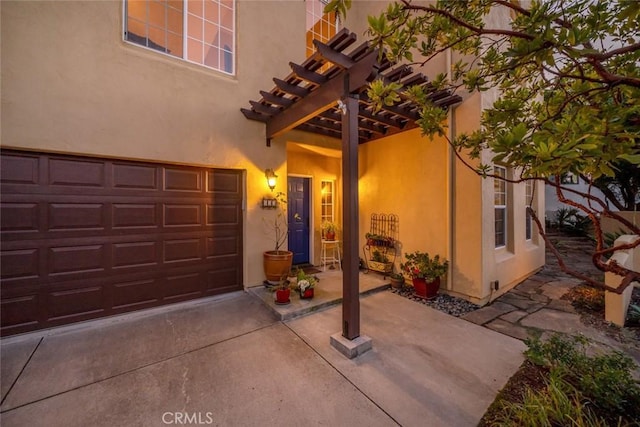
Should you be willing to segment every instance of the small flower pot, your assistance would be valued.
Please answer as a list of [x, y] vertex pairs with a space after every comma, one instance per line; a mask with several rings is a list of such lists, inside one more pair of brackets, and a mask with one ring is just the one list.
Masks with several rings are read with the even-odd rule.
[[390, 277], [390, 281], [392, 288], [397, 289], [402, 289], [404, 284], [404, 278], [398, 278]]
[[312, 289], [307, 289], [303, 292], [301, 294], [301, 299], [312, 299], [314, 296], [314, 288], [310, 288]]
[[440, 278], [436, 278], [434, 281], [428, 282], [423, 278], [413, 278], [412, 281], [414, 289], [414, 296], [425, 299], [429, 300], [434, 299], [437, 295], [440, 285]]
[[288, 289], [277, 289], [275, 292], [275, 303], [278, 304], [284, 305], [285, 304], [289, 304], [290, 302], [290, 289], [286, 288]]

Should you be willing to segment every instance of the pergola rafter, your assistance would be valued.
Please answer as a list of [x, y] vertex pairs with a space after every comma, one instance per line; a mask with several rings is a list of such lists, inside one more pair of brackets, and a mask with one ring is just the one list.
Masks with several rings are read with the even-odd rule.
[[341, 112], [337, 107], [337, 102], [345, 94], [344, 75], [349, 75], [348, 93], [359, 94], [358, 131], [358, 143], [364, 143], [417, 127], [416, 121], [420, 118], [420, 108], [402, 94], [400, 103], [392, 106], [385, 106], [379, 111], [375, 112], [370, 99], [366, 94], [367, 84], [379, 77], [385, 82], [398, 82], [406, 88], [415, 85], [423, 86], [428, 94], [427, 98], [443, 109], [460, 102], [461, 98], [445, 90], [436, 90], [422, 73], [416, 72], [408, 65], [398, 65], [385, 59], [380, 62], [376, 51], [366, 42], [345, 54], [346, 49], [356, 43], [356, 36], [347, 29], [343, 29], [326, 44], [314, 40], [317, 51], [301, 64], [289, 62], [292, 72], [283, 79], [274, 78], [275, 87], [268, 92], [260, 91], [262, 98], [258, 101], [250, 101], [251, 109], [241, 109], [242, 113], [249, 119], [267, 123], [267, 138], [271, 139], [291, 129], [296, 129], [331, 137], [340, 138], [342, 122]]

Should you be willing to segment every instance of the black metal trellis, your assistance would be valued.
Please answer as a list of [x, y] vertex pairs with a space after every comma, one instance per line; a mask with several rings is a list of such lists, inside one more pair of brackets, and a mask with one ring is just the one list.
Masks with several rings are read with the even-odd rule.
[[397, 215], [393, 214], [379, 214], [373, 213], [370, 218], [370, 226], [369, 231], [366, 235], [366, 243], [363, 248], [364, 259], [366, 263], [367, 269], [383, 273], [384, 276], [392, 272], [399, 246], [399, 219]]

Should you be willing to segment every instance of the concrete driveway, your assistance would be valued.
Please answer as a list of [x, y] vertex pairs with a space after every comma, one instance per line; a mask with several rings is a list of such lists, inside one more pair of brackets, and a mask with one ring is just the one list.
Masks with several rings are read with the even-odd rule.
[[279, 322], [255, 295], [240, 292], [215, 299], [195, 302], [18, 337], [0, 341], [2, 401], [0, 419], [3, 426], [151, 426], [174, 425], [265, 426], [331, 425], [336, 426], [475, 426], [498, 391], [523, 361], [524, 344], [520, 341], [384, 291], [361, 299], [362, 333], [373, 338], [373, 350], [351, 361], [345, 358], [328, 344], [330, 335], [341, 330], [341, 310], [339, 306], [286, 322]]

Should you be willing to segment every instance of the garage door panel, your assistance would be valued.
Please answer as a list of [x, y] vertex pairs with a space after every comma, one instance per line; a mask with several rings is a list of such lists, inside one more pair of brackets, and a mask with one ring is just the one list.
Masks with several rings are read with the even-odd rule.
[[168, 191], [195, 192], [202, 192], [202, 170], [186, 170], [182, 168], [164, 168], [164, 189]]
[[2, 217], [0, 229], [0, 300], [4, 309], [0, 334], [6, 335], [242, 289], [242, 215], [241, 172], [83, 157], [20, 152], [13, 150], [2, 150], [2, 181], [0, 189], [0, 206]]
[[159, 167], [154, 165], [125, 164], [117, 163], [112, 164], [113, 172], [113, 188], [129, 190], [133, 189], [152, 190], [158, 190], [158, 173]]
[[35, 294], [31, 294], [13, 298], [3, 296], [0, 306], [0, 314], [3, 336], [6, 332], [11, 333], [18, 333], [37, 328], [39, 321], [39, 297]]
[[241, 214], [236, 204], [225, 204], [213, 205], [207, 205], [207, 225], [236, 225], [240, 223], [241, 219]]
[[182, 228], [192, 226], [200, 226], [202, 221], [201, 217], [202, 207], [200, 204], [164, 204], [164, 219], [163, 223], [164, 227], [172, 228], [173, 227], [178, 227]]
[[106, 208], [104, 204], [98, 203], [89, 203], [85, 204], [79, 203], [51, 203], [49, 206], [49, 229], [58, 231], [82, 229], [95, 231], [98, 230], [103, 230], [107, 228], [106, 219]]
[[142, 204], [140, 203], [114, 203], [112, 206], [112, 223], [114, 229], [127, 229], [140, 227], [147, 228], [157, 228], [157, 205], [153, 203]]
[[75, 321], [90, 318], [99, 317], [105, 310], [105, 288], [101, 286], [83, 287], [78, 288], [51, 292], [47, 296], [47, 303], [48, 312], [47, 321], [52, 321], [69, 320], [75, 317]]
[[223, 269], [210, 271], [207, 272], [207, 289], [216, 291], [222, 289], [230, 291], [234, 290], [238, 290], [237, 281], [239, 272], [237, 268], [233, 267]]
[[20, 278], [22, 279], [31, 278], [35, 278], [39, 276], [39, 271], [40, 251], [36, 248], [26, 248], [28, 249], [8, 250], [4, 250], [0, 251], [0, 265], [2, 265], [1, 276], [2, 279]]
[[202, 294], [203, 288], [203, 281], [201, 271], [196, 273], [182, 274], [169, 276], [165, 278], [164, 293], [164, 299], [168, 300], [183, 299], [191, 299], [188, 297], [195, 297]]
[[56, 186], [93, 187], [106, 187], [105, 178], [105, 164], [101, 161], [94, 161], [81, 159], [55, 158], [49, 158], [49, 184]]
[[39, 170], [40, 160], [38, 156], [26, 154], [6, 154], [8, 155], [3, 155], [0, 164], [0, 181], [4, 184], [29, 184], [33, 185], [39, 183]]
[[241, 187], [241, 176], [235, 171], [207, 171], [207, 192], [224, 193], [237, 197], [242, 194]]
[[105, 245], [86, 245], [82, 246], [54, 247], [49, 249], [49, 267], [50, 275], [73, 274], [91, 272], [104, 272], [105, 268]]
[[113, 295], [113, 306], [114, 310], [133, 309], [143, 306], [155, 306], [161, 298], [162, 291], [161, 284], [157, 278], [150, 278], [145, 280], [141, 280], [119, 283], [114, 284], [112, 293]]
[[37, 232], [39, 229], [39, 225], [40, 211], [38, 203], [4, 202], [0, 204], [0, 230], [3, 232]]
[[238, 240], [236, 236], [223, 236], [219, 237], [211, 237], [207, 238], [207, 258], [211, 258], [223, 256], [227, 255], [236, 256], [239, 254], [240, 249]]
[[114, 269], [119, 269], [127, 267], [149, 267], [157, 264], [159, 251], [157, 242], [153, 241], [154, 242], [134, 242], [116, 243], [112, 245], [112, 261]]
[[164, 256], [163, 261], [166, 263], [173, 263], [187, 261], [197, 261], [201, 259], [201, 238], [193, 238], [189, 239], [169, 240], [164, 242]]

